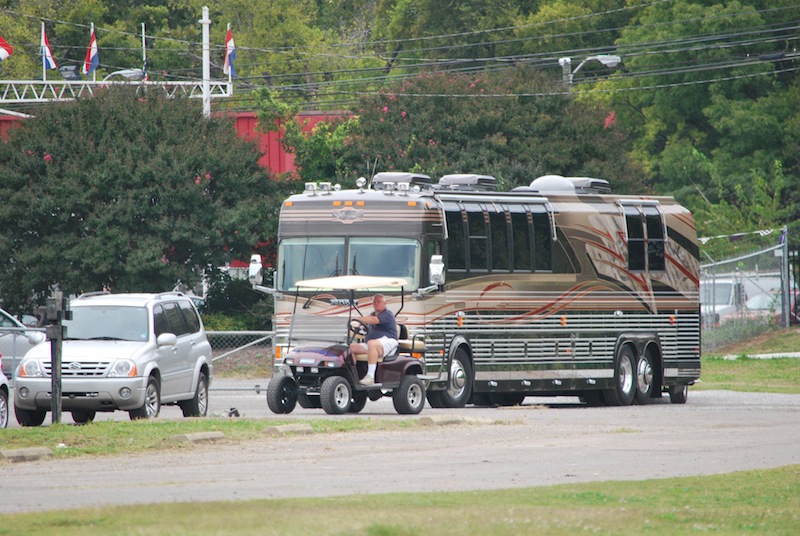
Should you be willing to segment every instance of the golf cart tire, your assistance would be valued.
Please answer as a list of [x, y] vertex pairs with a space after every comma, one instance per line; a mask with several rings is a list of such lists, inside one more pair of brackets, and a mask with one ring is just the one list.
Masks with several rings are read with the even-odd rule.
[[419, 414], [422, 410], [425, 404], [426, 396], [424, 382], [415, 376], [407, 375], [402, 379], [399, 387], [394, 390], [393, 395], [393, 403], [398, 414]]
[[352, 390], [350, 384], [343, 378], [339, 376], [330, 376], [323, 381], [320, 392], [320, 399], [323, 410], [328, 414], [343, 414], [348, 412], [351, 406]]
[[294, 410], [297, 403], [297, 386], [294, 378], [286, 375], [281, 377], [273, 377], [268, 385], [266, 396], [269, 409], [277, 414], [285, 414], [290, 413]]

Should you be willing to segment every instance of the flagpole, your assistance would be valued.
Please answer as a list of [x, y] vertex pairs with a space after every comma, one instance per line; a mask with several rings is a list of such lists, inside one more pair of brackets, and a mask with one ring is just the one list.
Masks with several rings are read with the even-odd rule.
[[40, 49], [40, 54], [42, 58], [42, 69], [43, 81], [46, 81], [46, 58], [44, 49], [45, 37], [45, 24], [42, 20], [41, 26]]
[[146, 53], [145, 30], [145, 24], [143, 21], [142, 26], [142, 49], [143, 67], [142, 72], [143, 70], [143, 76], [142, 78], [145, 82], [147, 78], [146, 63]]
[[[232, 93], [232, 69], [229, 69], [228, 75], [228, 79], [229, 95]], [[227, 31], [230, 32], [231, 25], [229, 22], [227, 25]], [[225, 52], [227, 56], [227, 41], [225, 44]]]
[[[95, 34], [94, 33], [94, 24], [92, 21], [90, 24], [90, 36]], [[96, 69], [92, 71], [93, 82], [96, 82], [97, 74], [97, 69]], [[96, 35], [95, 38], [96, 40]]]
[[198, 22], [203, 25], [202, 32], [202, 64], [203, 78], [202, 82], [203, 108], [203, 114], [206, 119], [210, 118], [211, 114], [210, 89], [210, 55], [209, 32], [209, 27], [211, 22], [209, 18], [209, 10], [207, 6], [203, 6], [202, 11], [202, 19]]

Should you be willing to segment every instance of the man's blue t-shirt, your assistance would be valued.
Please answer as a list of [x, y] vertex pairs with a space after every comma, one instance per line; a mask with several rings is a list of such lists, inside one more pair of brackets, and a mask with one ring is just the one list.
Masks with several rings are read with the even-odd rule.
[[377, 316], [379, 320], [379, 324], [370, 324], [368, 327], [368, 332], [365, 338], [365, 342], [374, 339], [378, 339], [384, 336], [394, 339], [398, 338], [396, 322], [394, 315], [390, 310], [384, 309], [381, 313], [377, 314], [373, 311], [372, 316]]

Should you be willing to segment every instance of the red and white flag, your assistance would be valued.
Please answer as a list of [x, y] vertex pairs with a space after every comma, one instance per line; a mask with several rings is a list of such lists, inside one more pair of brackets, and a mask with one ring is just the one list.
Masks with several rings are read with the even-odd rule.
[[83, 68], [83, 73], [88, 75], [94, 72], [99, 67], [99, 58], [97, 42], [93, 24], [90, 33], [90, 41], [85, 60]]
[[57, 69], [57, 65], [54, 59], [46, 34], [44, 24], [43, 22], [42, 25], [41, 38], [40, 49], [43, 60], [43, 67], [50, 69]]
[[7, 58], [12, 54], [13, 50], [12, 46], [8, 43], [0, 35], [0, 60], [3, 60]]

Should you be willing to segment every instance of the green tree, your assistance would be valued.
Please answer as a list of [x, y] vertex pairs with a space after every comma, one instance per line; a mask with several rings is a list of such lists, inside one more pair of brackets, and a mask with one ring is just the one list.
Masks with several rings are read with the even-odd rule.
[[616, 192], [642, 192], [641, 173], [625, 155], [629, 142], [624, 131], [614, 126], [608, 111], [563, 94], [560, 85], [532, 68], [520, 67], [493, 74], [468, 75], [445, 72], [425, 74], [402, 82], [377, 94], [363, 97], [359, 102], [355, 117], [319, 126], [307, 135], [293, 118], [296, 108], [285, 104], [269, 90], [261, 93], [259, 121], [263, 128], [283, 128], [286, 149], [295, 153], [300, 173], [305, 180], [336, 180], [348, 182], [377, 170], [394, 170], [426, 173], [435, 178], [444, 174], [469, 172], [495, 175], [505, 189], [528, 184], [537, 176], [548, 174], [609, 178]]
[[277, 210], [286, 192], [258, 166], [259, 150], [236, 134], [231, 120], [222, 118], [203, 119], [199, 100], [165, 98], [159, 90], [143, 95], [130, 88], [110, 88], [91, 98], [47, 107], [15, 129], [7, 143], [0, 143], [0, 195], [5, 200], [0, 207], [0, 254], [6, 261], [0, 269], [0, 292], [4, 305], [15, 311], [27, 310], [56, 286], [68, 294], [110, 287], [114, 291], [168, 291], [179, 281], [191, 285], [198, 281], [206, 267], [220, 266], [234, 259], [247, 259], [254, 246], [267, 243], [276, 233]]

